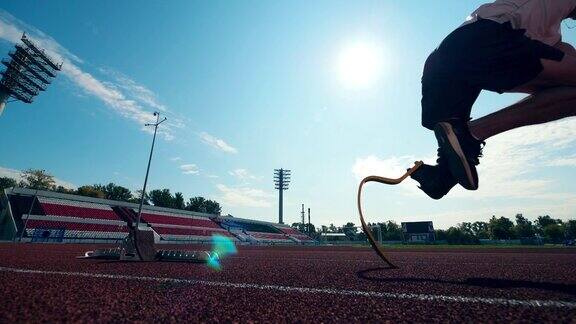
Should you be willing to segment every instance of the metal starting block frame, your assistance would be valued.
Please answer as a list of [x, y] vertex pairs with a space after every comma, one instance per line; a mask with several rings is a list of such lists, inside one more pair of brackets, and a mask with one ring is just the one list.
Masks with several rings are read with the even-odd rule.
[[154, 240], [153, 232], [150, 230], [143, 230], [131, 229], [128, 236], [124, 239], [122, 243], [119, 247], [98, 249], [93, 251], [87, 251], [84, 256], [77, 257], [80, 259], [99, 259], [103, 260], [142, 261], [181, 262], [202, 263], [206, 263], [212, 260], [219, 260], [219, 256], [217, 252], [201, 251], [179, 250], [156, 250]]

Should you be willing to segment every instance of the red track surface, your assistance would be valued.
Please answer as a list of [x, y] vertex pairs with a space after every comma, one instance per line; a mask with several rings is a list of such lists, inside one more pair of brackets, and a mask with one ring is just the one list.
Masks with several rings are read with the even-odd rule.
[[[0, 244], [0, 323], [70, 321], [134, 321], [179, 322], [215, 321], [268, 322], [289, 321], [313, 322], [452, 321], [489, 321], [576, 322], [576, 249], [543, 249], [395, 250], [389, 254], [401, 269], [392, 270], [379, 268], [382, 264], [370, 249], [357, 248], [315, 247], [240, 247], [239, 254], [224, 261], [224, 270], [216, 273], [203, 265], [179, 263], [137, 263], [90, 260], [76, 260], [75, 257], [95, 246], [80, 245]], [[97, 274], [110, 274], [106, 278]]]

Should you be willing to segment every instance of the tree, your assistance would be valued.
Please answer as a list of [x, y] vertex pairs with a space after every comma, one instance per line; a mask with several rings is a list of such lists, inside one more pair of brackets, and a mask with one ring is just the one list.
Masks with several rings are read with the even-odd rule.
[[552, 218], [548, 215], [543, 215], [545, 216], [538, 216], [536, 223], [537, 230], [539, 234], [544, 235], [544, 230], [547, 226], [555, 224], [561, 224], [562, 222], [561, 220]]
[[470, 236], [474, 236], [474, 232], [473, 230], [472, 223], [466, 222], [461, 223], [457, 224], [457, 228], [465, 234]]
[[150, 199], [153, 205], [156, 206], [161, 207], [172, 208], [174, 204], [174, 198], [171, 193], [169, 189], [157, 189], [149, 192]]
[[563, 226], [559, 224], [550, 224], [543, 228], [543, 230], [544, 236], [552, 242], [555, 243], [559, 243], [563, 240], [564, 236], [564, 233]]
[[521, 214], [517, 214], [516, 217], [516, 224], [514, 228], [514, 232], [515, 232], [517, 237], [522, 238], [531, 238], [535, 235], [535, 230], [533, 225], [531, 221], [530, 221]]
[[104, 199], [107, 195], [102, 191], [94, 186], [90, 185], [86, 185], [78, 188], [76, 193], [79, 195], [84, 196]]
[[211, 200], [207, 200], [205, 203], [205, 207], [206, 213], [220, 215], [221, 213], [221, 207], [219, 203], [215, 201]]
[[306, 232], [306, 225], [302, 223], [296, 222], [294, 223], [293, 223], [291, 227], [301, 232]]
[[397, 241], [402, 240], [402, 230], [401, 228], [396, 222], [392, 221], [387, 221], [386, 223], [382, 223], [381, 227], [383, 231], [382, 230], [383, 236], [383, 240], [393, 241]]
[[488, 239], [490, 235], [489, 236], [488, 222], [477, 221], [473, 223], [472, 224], [472, 231], [475, 237], [479, 239]]
[[68, 194], [76, 194], [77, 192], [76, 190], [67, 188], [60, 185], [57, 186], [52, 189], [56, 192]]
[[447, 234], [445, 230], [438, 229], [436, 230], [435, 231], [435, 239], [438, 241], [447, 241]]
[[206, 212], [204, 208], [205, 208], [205, 203], [206, 199], [203, 197], [198, 196], [200, 197], [196, 197], [190, 198], [186, 205], [186, 210], [197, 212], [202, 212], [202, 213]]
[[207, 200], [203, 197], [194, 197], [189, 199], [185, 209], [191, 211], [204, 213], [215, 214], [219, 215], [221, 212], [221, 208], [218, 202], [211, 200]]
[[183, 194], [181, 192], [177, 192], [176, 194], [175, 192], [174, 199], [173, 204], [174, 204], [173, 208], [179, 209], [181, 210], [185, 209], [185, 203]]
[[345, 233], [349, 233], [353, 235], [355, 235], [358, 231], [358, 230], [354, 223], [350, 222], [347, 222], [342, 228], [343, 232]]
[[311, 234], [311, 235], [316, 233], [316, 229], [314, 224], [308, 223], [307, 223], [305, 227], [306, 227], [306, 229], [305, 233], [307, 234]]
[[490, 235], [492, 239], [509, 239], [513, 238], [513, 229], [514, 225], [511, 220], [505, 217], [497, 218], [493, 215], [488, 224]]
[[7, 188], [16, 187], [17, 185], [17, 181], [14, 179], [6, 177], [0, 177], [0, 190], [6, 189]]
[[446, 236], [446, 240], [451, 244], [478, 244], [478, 239], [473, 235], [471, 231], [467, 231], [463, 228], [461, 223], [458, 227], [451, 227], [447, 230], [445, 234]]
[[26, 188], [34, 189], [43, 190], [51, 190], [55, 185], [55, 181], [53, 176], [49, 174], [44, 170], [36, 169], [28, 169], [21, 173], [22, 180], [19, 185]]
[[110, 183], [106, 185], [94, 185], [94, 187], [101, 191], [105, 193], [106, 199], [130, 202], [133, 197], [131, 191], [127, 188], [117, 185], [113, 183]]
[[332, 233], [336, 233], [337, 231], [337, 230], [336, 226], [332, 223], [331, 223], [328, 228], [328, 232]]
[[565, 223], [565, 235], [567, 239], [576, 239], [576, 220], [570, 220]]
[[[136, 193], [128, 202], [139, 204], [141, 200], [142, 196], [142, 190], [137, 190]], [[150, 205], [150, 197], [148, 193], [145, 193], [144, 198], [143, 205]]]

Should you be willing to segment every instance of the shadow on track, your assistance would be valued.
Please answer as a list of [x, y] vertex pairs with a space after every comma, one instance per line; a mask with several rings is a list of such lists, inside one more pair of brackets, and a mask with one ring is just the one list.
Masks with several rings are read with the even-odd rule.
[[375, 282], [390, 283], [435, 283], [459, 285], [504, 289], [513, 288], [525, 288], [545, 290], [568, 294], [576, 296], [576, 285], [572, 284], [567, 284], [543, 282], [538, 282], [523, 280], [515, 280], [492, 278], [468, 278], [462, 281], [424, 278], [384, 278], [371, 276], [372, 273], [389, 270], [389, 268], [383, 267], [378, 267], [362, 270], [357, 272], [357, 277], [361, 279]]

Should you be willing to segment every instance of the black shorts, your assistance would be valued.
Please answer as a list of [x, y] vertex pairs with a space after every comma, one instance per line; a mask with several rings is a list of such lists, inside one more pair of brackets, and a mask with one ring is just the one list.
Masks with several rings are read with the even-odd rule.
[[475, 22], [465, 25], [452, 32], [428, 58], [425, 64], [422, 80], [422, 126], [432, 129], [436, 123], [453, 119], [469, 120], [472, 106], [483, 89], [500, 93], [513, 89], [535, 78], [543, 69], [540, 58], [561, 61], [565, 55], [561, 50], [525, 36], [525, 30], [514, 30], [509, 23], [502, 24], [489, 20], [481, 19]]

